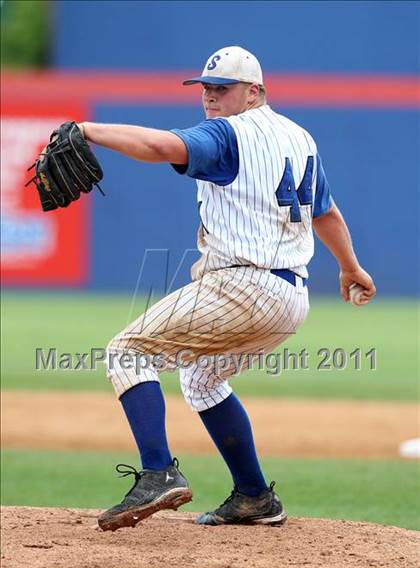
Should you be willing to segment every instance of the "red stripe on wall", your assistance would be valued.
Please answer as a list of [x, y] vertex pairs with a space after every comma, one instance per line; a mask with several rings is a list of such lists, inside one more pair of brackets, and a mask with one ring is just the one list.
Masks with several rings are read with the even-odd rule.
[[[8, 104], [12, 101], [22, 103], [29, 99], [33, 105], [34, 101], [44, 105], [51, 101], [85, 101], [174, 104], [193, 104], [198, 102], [200, 97], [200, 86], [182, 87], [182, 80], [195, 74], [192, 72], [178, 73], [166, 72], [153, 73], [149, 72], [127, 73], [111, 72], [107, 73], [82, 71], [83, 72], [2, 72], [2, 104]], [[295, 74], [267, 73], [265, 76], [269, 102], [292, 106], [315, 107], [415, 108], [420, 108], [420, 77], [415, 75], [383, 75]]]

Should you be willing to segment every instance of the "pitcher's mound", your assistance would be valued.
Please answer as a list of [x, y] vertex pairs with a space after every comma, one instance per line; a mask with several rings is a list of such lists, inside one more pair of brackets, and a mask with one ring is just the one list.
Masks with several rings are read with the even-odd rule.
[[195, 515], [190, 513], [162, 512], [142, 522], [135, 528], [121, 529], [113, 533], [99, 530], [96, 524], [97, 511], [90, 509], [73, 509], [14, 507], [3, 507], [2, 512], [2, 551], [1, 564], [3, 568], [21, 568], [27, 566], [34, 568], [115, 568], [123, 567], [143, 568], [187, 568], [191, 566], [199, 568], [274, 568], [286, 566], [305, 567], [325, 566], [341, 568], [345, 566], [370, 567], [417, 567], [420, 532], [366, 523], [305, 518], [292, 518], [280, 527], [248, 526], [205, 527], [194, 524]]

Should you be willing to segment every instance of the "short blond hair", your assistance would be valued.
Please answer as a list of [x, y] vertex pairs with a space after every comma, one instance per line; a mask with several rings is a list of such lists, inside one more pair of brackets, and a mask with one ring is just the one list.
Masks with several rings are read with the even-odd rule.
[[259, 85], [259, 94], [261, 98], [266, 98], [266, 89], [264, 85]]

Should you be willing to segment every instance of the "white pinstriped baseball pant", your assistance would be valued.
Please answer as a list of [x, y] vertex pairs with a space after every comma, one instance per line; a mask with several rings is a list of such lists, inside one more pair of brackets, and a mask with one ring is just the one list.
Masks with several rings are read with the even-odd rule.
[[[242, 355], [243, 369], [249, 366], [249, 354], [255, 355], [267, 353], [291, 336], [305, 319], [309, 309], [308, 292], [299, 276], [295, 286], [270, 272], [250, 267], [220, 269], [208, 272], [201, 278], [163, 298], [111, 340], [107, 348], [108, 362], [112, 359], [112, 365], [108, 365], [108, 375], [118, 396], [137, 384], [146, 381], [159, 381], [159, 365], [153, 365], [125, 368], [120, 357], [124, 354], [152, 356], [160, 356], [165, 363], [167, 370], [176, 370], [181, 360], [186, 368], [180, 367], [180, 384], [187, 403], [196, 411], [202, 411], [212, 407], [223, 401], [232, 391], [228, 381], [237, 369], [232, 357], [238, 358]], [[214, 357], [203, 366], [203, 355]]]

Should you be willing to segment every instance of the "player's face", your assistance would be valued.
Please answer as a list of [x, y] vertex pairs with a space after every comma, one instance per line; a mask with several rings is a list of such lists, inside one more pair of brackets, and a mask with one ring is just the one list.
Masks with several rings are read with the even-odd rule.
[[202, 102], [206, 116], [206, 118], [223, 117], [239, 114], [250, 108], [255, 101], [255, 96], [250, 85], [242, 83], [237, 83], [230, 85], [219, 85], [203, 84]]

